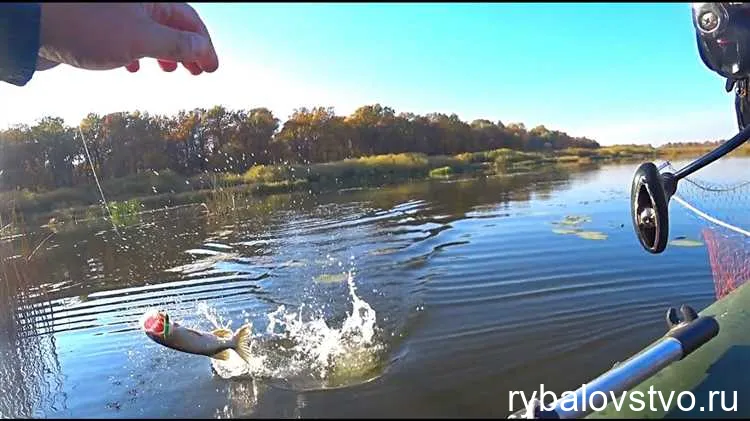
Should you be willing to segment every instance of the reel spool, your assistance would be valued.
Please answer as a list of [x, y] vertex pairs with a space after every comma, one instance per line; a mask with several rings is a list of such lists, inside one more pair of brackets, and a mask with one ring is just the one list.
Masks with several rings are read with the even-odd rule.
[[669, 200], [675, 192], [677, 184], [673, 174], [669, 173], [661, 174], [655, 164], [651, 162], [640, 164], [634, 175], [631, 188], [631, 215], [634, 228], [640, 243], [646, 250], [654, 254], [660, 253], [665, 249], [668, 242], [669, 228], [669, 215], [668, 210]]

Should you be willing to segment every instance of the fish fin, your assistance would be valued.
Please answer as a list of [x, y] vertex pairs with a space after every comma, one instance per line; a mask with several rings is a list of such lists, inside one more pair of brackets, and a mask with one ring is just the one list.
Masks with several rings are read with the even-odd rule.
[[220, 338], [231, 338], [232, 336], [232, 331], [226, 328], [218, 328], [214, 330], [213, 329], [212, 334]]
[[219, 360], [226, 361], [230, 359], [231, 357], [230, 351], [228, 349], [212, 355], [211, 358], [213, 358]]
[[239, 355], [242, 359], [249, 363], [252, 357], [250, 346], [251, 337], [252, 331], [252, 324], [248, 323], [239, 329], [234, 336], [235, 347], [234, 349]]

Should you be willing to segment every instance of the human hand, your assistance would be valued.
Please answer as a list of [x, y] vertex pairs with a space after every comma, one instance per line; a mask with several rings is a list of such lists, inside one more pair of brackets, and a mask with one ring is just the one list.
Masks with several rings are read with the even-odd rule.
[[177, 63], [181, 63], [193, 76], [205, 72], [214, 72], [218, 67], [218, 59], [206, 27], [194, 9], [185, 3], [42, 3], [39, 58], [37, 62], [37, 70], [46, 70], [62, 63], [88, 70], [107, 70], [122, 67], [133, 73], [139, 70], [141, 58], [156, 58], [163, 71], [172, 72], [177, 68]]

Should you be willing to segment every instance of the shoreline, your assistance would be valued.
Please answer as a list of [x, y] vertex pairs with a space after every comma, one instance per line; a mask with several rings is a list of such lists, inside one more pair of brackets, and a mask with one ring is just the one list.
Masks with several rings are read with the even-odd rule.
[[[528, 152], [506, 149], [460, 154], [452, 156], [430, 156], [412, 153], [379, 155], [310, 165], [255, 165], [243, 174], [221, 173], [208, 173], [186, 178], [171, 171], [143, 173], [138, 175], [103, 181], [102, 188], [114, 219], [167, 207], [204, 204], [212, 213], [222, 213], [236, 196], [264, 197], [269, 195], [291, 193], [306, 190], [317, 193], [339, 189], [377, 187], [399, 182], [515, 174], [519, 172], [559, 168], [580, 168], [592, 164], [626, 163], [657, 159], [676, 159], [697, 157], [711, 149], [707, 147], [670, 148], [655, 148], [637, 145], [616, 145], [591, 149], [578, 148], [546, 152]], [[23, 214], [26, 219], [39, 221], [48, 219], [73, 222], [109, 216], [102, 204], [100, 195], [94, 183], [79, 187], [58, 189], [40, 193], [18, 191], [0, 192], [0, 215], [3, 221], [13, 220], [14, 212]], [[749, 156], [750, 149], [742, 147], [737, 156]]]

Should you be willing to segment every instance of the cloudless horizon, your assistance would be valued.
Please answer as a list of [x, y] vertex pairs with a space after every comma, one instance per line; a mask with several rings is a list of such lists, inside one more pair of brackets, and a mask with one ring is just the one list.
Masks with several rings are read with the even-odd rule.
[[595, 139], [603, 145], [619, 143], [649, 143], [656, 145], [672, 141], [700, 141], [727, 138], [737, 133], [732, 94], [724, 92], [724, 80], [706, 68], [699, 58], [688, 3], [553, 4], [469, 3], [312, 4], [192, 3], [210, 30], [221, 63], [216, 73], [191, 76], [183, 67], [172, 73], [162, 73], [154, 60], [142, 60], [140, 72], [132, 75], [123, 69], [95, 72], [63, 66], [36, 74], [25, 88], [0, 83], [0, 128], [19, 123], [31, 123], [46, 115], [63, 117], [68, 125], [77, 125], [86, 114], [138, 110], [171, 115], [182, 109], [220, 105], [232, 108], [268, 107], [283, 122], [297, 107], [333, 106], [337, 114], [348, 115], [361, 105], [380, 103], [401, 112], [457, 114], [464, 121], [482, 118], [505, 123], [522, 122], [529, 128], [542, 124], [548, 128]]

